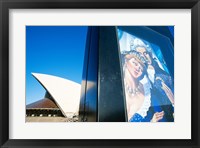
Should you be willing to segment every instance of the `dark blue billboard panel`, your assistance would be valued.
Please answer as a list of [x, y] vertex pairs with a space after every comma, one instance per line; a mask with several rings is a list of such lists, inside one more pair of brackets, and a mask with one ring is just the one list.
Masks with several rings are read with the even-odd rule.
[[[129, 122], [174, 122], [174, 77], [173, 75], [174, 71], [174, 64], [165, 61], [174, 61], [173, 47], [170, 41], [168, 42], [162, 42], [161, 38], [157, 38], [156, 42], [151, 42], [153, 38], [158, 37], [158, 33], [146, 27], [129, 26], [128, 29], [122, 27], [122, 29], [119, 27], [117, 30], [118, 39], [119, 43], [120, 56], [122, 75], [124, 90], [126, 104], [127, 116]], [[172, 53], [167, 57], [171, 59], [165, 59], [166, 55], [164, 55], [168, 49], [168, 54]], [[137, 30], [134, 35], [134, 29]], [[165, 46], [165, 48], [162, 47]]]

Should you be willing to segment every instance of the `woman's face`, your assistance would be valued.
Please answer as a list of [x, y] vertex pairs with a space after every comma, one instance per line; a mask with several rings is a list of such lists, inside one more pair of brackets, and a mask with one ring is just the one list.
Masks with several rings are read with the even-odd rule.
[[127, 63], [127, 67], [131, 75], [135, 78], [137, 78], [141, 76], [143, 72], [143, 68], [141, 64], [134, 58], [131, 58]]

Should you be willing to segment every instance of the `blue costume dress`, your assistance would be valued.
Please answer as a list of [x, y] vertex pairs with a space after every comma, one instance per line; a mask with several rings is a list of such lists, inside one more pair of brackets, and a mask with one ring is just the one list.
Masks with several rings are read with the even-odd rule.
[[[153, 66], [155, 70], [154, 80], [152, 83], [149, 78], [149, 80], [151, 84], [150, 91], [150, 105], [148, 108], [148, 110], [141, 107], [141, 109], [139, 110], [143, 110], [147, 113], [143, 114], [142, 115], [140, 111], [134, 114], [130, 119], [129, 122], [150, 122], [153, 117], [154, 113], [164, 111], [164, 114], [163, 119], [162, 119], [158, 122], [173, 122], [174, 120], [173, 114], [174, 112], [174, 108], [171, 103], [168, 97], [162, 88], [162, 83], [161, 85], [162, 80], [171, 90], [173, 94], [174, 93], [173, 82], [170, 75], [160, 68], [158, 64], [154, 60]], [[146, 91], [145, 95], [146, 97], [148, 93]], [[155, 79], [158, 77], [159, 77], [159, 79]], [[148, 91], [148, 89], [145, 90]], [[144, 99], [147, 100], [149, 99]]]
[[[173, 122], [174, 120], [173, 114], [174, 112], [174, 108], [168, 97], [162, 88], [162, 83], [161, 85], [162, 80], [171, 90], [173, 94], [174, 93], [173, 82], [170, 75], [164, 71], [160, 68], [156, 61], [154, 61], [153, 64], [153, 66], [155, 70], [155, 74], [154, 83], [152, 83], [151, 94], [151, 106], [147, 114], [148, 114], [143, 121], [150, 121], [153, 117], [154, 113], [164, 111], [164, 115], [163, 119], [158, 122]], [[158, 78], [159, 76], [159, 79], [155, 79]]]

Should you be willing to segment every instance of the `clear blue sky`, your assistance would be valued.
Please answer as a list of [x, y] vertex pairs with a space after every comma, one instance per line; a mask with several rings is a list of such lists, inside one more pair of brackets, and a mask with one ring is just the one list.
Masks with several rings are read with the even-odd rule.
[[45, 93], [45, 91], [39, 83], [31, 74], [32, 72], [36, 73], [40, 73], [53, 75], [68, 79], [81, 84], [84, 55], [87, 32], [88, 27], [84, 26], [72, 26], [74, 27], [66, 26], [27, 26], [26, 29], [26, 104], [34, 102], [43, 98]]

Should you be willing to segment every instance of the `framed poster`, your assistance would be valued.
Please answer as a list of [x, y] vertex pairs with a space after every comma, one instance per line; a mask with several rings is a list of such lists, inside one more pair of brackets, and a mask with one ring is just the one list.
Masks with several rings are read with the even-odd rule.
[[1, 5], [2, 17], [2, 24], [1, 69], [2, 78], [1, 115], [1, 147], [18, 146], [84, 146], [147, 146], [154, 145], [165, 146], [198, 146], [199, 137], [198, 120], [199, 113], [198, 106], [198, 90], [198, 16], [198, 1], [171, 2], [163, 1], [150, 4], [146, 2], [96, 2], [81, 2], [76, 4], [68, 1], [57, 2], [17, 1], [3, 1]]

